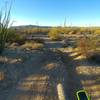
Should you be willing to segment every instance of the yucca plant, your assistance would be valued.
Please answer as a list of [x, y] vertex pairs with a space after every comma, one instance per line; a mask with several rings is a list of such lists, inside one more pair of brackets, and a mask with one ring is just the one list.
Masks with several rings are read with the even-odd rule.
[[[6, 41], [8, 36], [8, 32], [10, 24], [10, 16], [11, 6], [8, 11], [7, 8], [5, 11], [1, 10], [0, 13], [0, 55], [2, 53], [5, 47]], [[3, 12], [4, 12], [4, 13], [3, 14]]]

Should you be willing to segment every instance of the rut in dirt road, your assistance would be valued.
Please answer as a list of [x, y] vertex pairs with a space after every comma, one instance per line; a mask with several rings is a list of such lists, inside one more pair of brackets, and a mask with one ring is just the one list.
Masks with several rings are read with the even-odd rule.
[[69, 100], [77, 100], [76, 95], [76, 93], [77, 91], [82, 89], [83, 88], [81, 82], [79, 78], [79, 76], [76, 71], [76, 67], [78, 66], [78, 63], [74, 61], [72, 57], [69, 56], [70, 53], [63, 52], [59, 51], [59, 53], [61, 57], [62, 62], [63, 62], [66, 67], [66, 72], [68, 76], [67, 75], [66, 84], [66, 92], [68, 96]]

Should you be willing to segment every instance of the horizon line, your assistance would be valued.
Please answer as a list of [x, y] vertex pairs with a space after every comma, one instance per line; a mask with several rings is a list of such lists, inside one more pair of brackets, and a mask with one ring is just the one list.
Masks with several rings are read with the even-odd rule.
[[61, 25], [42, 25], [30, 24], [24, 24], [20, 25], [12, 25], [12, 27], [25, 26], [34, 26], [47, 27], [100, 27], [100, 25], [85, 25], [87, 26], [83, 25], [65, 25], [67, 26]]

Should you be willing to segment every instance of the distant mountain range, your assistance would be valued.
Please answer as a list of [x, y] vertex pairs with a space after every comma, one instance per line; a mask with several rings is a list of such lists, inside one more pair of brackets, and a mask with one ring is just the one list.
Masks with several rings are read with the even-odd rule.
[[44, 26], [32, 25], [22, 25], [18, 26], [13, 26], [10, 28], [19, 29], [24, 29], [29, 28], [27, 29], [36, 28], [51, 28], [53, 26]]

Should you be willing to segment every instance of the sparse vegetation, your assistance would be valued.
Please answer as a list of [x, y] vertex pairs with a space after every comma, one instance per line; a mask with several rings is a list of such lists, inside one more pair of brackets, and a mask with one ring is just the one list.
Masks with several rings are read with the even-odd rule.
[[100, 51], [98, 51], [98, 49], [99, 48], [100, 48], [99, 46], [96, 45], [98, 45], [98, 41], [99, 41], [96, 36], [90, 36], [92, 37], [84, 36], [78, 40], [78, 47], [80, 51], [81, 54], [88, 58], [93, 57], [93, 54], [95, 57], [95, 53], [97, 56], [97, 52], [99, 52], [100, 53]]
[[[28, 99], [41, 100], [59, 100], [57, 99], [66, 100], [77, 100], [77, 94], [80, 89], [86, 90], [89, 99], [96, 100], [100, 100], [100, 26], [94, 26], [99, 24], [98, 20], [100, 16], [98, 13], [100, 8], [99, 5], [100, 1], [99, 0], [92, 2], [84, 0], [73, 0], [73, 2], [70, 0], [57, 0], [54, 1], [52, 6], [52, 0], [26, 0], [25, 3], [21, 0], [0, 0], [0, 6], [5, 1], [5, 6], [0, 7], [0, 100], [24, 100]], [[64, 23], [60, 22], [65, 18]], [[47, 24], [52, 26], [42, 26]], [[11, 18], [14, 20], [12, 24]], [[12, 5], [12, 11], [10, 10]], [[12, 16], [10, 16], [12, 12]], [[35, 24], [37, 25], [32, 25]]]
[[25, 35], [19, 35], [21, 34], [15, 36], [17, 37], [14, 38], [14, 42], [18, 43], [19, 45], [23, 45], [25, 43], [26, 39]]
[[1, 9], [0, 16], [0, 53], [2, 53], [5, 47], [6, 42], [9, 34], [8, 30], [10, 23], [10, 9], [11, 11], [10, 7], [7, 12], [6, 9], [3, 16], [3, 11]]
[[8, 32], [8, 34], [6, 42], [10, 44], [17, 43], [19, 45], [23, 45], [25, 43], [26, 39], [26, 35], [24, 34], [22, 34], [18, 33], [20, 34], [16, 33], [17, 32], [13, 29], [9, 29]]
[[[64, 76], [60, 73], [62, 72], [65, 72], [66, 74], [66, 71], [70, 72], [70, 75], [68, 76], [72, 76], [67, 80], [73, 79], [73, 82], [71, 81], [73, 83], [77, 81], [78, 82], [76, 78], [74, 77], [79, 77], [82, 83], [85, 77], [87, 82], [88, 78], [89, 80], [89, 84], [92, 79], [94, 82], [94, 77], [92, 78], [91, 76], [100, 72], [100, 68], [98, 66], [98, 69], [94, 67], [88, 68], [91, 66], [86, 63], [86, 65], [83, 64], [85, 63], [81, 56], [82, 55], [83, 55], [88, 58], [86, 61], [92, 60], [92, 62], [96, 62], [97, 65], [99, 61], [100, 63], [100, 41], [99, 34], [95, 34], [96, 29], [88, 29], [88, 30], [84, 28], [70, 28], [65, 27], [63, 28], [59, 27], [55, 28], [52, 28], [44, 34], [43, 32], [43, 34], [38, 31], [35, 31], [35, 33], [29, 32], [23, 32], [21, 29], [19, 30], [9, 30], [9, 34], [7, 38], [7, 42], [10, 43], [10, 47], [5, 50], [9, 56], [9, 57], [6, 58], [10, 60], [7, 60], [6, 62], [11, 64], [7, 64], [8, 69], [5, 74], [5, 77], [1, 72], [1, 79], [2, 81], [4, 77], [8, 81], [4, 81], [3, 84], [7, 84], [4, 87], [5, 88], [9, 86], [11, 89], [11, 86], [15, 84], [16, 80], [17, 80], [21, 77], [23, 80], [23, 72], [26, 77], [26, 74], [30, 74], [29, 77], [34, 73], [38, 75], [38, 73], [37, 72], [42, 73], [46, 72], [45, 73], [49, 71], [50, 75], [54, 74], [59, 71], [60, 67], [61, 68], [61, 72], [60, 71], [59, 76], [61, 75]], [[55, 40], [63, 40], [62, 36], [66, 40], [65, 43], [65, 47], [67, 48], [63, 48], [62, 41], [52, 41]], [[64, 62], [64, 65], [69, 66], [70, 64], [70, 67], [68, 67], [68, 70], [62, 70], [63, 66], [61, 67], [61, 66]], [[56, 44], [59, 45], [59, 44], [62, 45], [61, 49], [58, 50], [58, 52], [56, 52]], [[49, 46], [47, 47], [45, 46], [49, 45], [50, 43], [50, 47], [51, 49], [53, 46], [54, 50], [52, 48], [49, 52]], [[78, 66], [76, 65], [79, 65], [73, 62], [76, 60], [78, 61], [76, 62], [80, 64], [80, 66]], [[99, 79], [99, 73], [97, 77], [98, 79], [95, 80], [96, 83]], [[27, 38], [28, 36], [33, 38], [29, 39]], [[60, 54], [59, 52], [62, 48], [62, 52]], [[58, 80], [58, 72], [56, 75]], [[97, 87], [96, 84], [92, 85], [96, 87]], [[62, 63], [59, 65], [60, 60]], [[76, 73], [76, 70], [78, 74], [74, 74]], [[66, 75], [64, 73], [65, 77], [66, 79]], [[87, 76], [89, 73], [89, 78]], [[4, 86], [2, 84], [1, 87], [3, 87]], [[57, 59], [57, 64], [56, 61], [56, 57]], [[34, 67], [35, 65], [36, 63], [36, 67]], [[43, 51], [48, 50], [45, 52]], [[48, 33], [49, 37], [47, 35]], [[82, 78], [81, 75], [80, 74], [82, 74]], [[84, 84], [81, 85], [84, 86]], [[10, 51], [10, 55], [9, 53]], [[55, 61], [54, 59], [55, 57]], [[52, 59], [52, 63], [51, 61]], [[41, 67], [42, 65], [42, 69]], [[77, 66], [75, 67], [73, 66]]]

